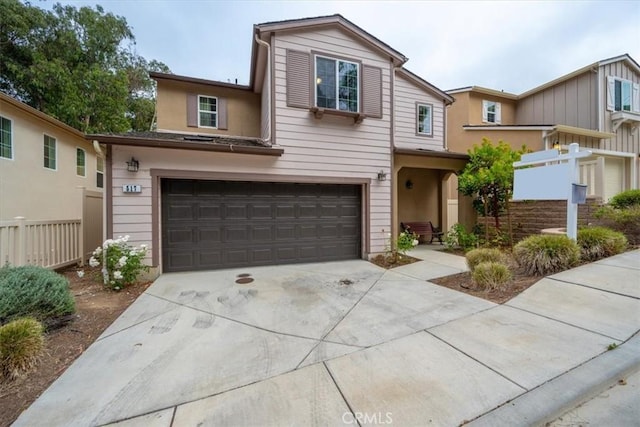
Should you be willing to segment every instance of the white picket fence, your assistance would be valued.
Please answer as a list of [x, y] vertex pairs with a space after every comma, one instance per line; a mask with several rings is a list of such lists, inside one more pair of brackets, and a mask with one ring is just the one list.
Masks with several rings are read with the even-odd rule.
[[14, 266], [27, 265], [36, 265], [51, 269], [54, 269], [80, 262], [85, 251], [83, 247], [82, 224], [81, 219], [43, 221], [27, 220], [22, 217], [17, 217], [13, 220], [0, 221], [0, 261], [2, 265], [9, 264]]

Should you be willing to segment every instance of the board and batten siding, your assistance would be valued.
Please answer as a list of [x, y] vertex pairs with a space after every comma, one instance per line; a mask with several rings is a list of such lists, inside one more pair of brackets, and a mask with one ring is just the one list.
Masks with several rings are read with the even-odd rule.
[[[613, 132], [613, 127], [611, 119], [612, 111], [607, 110], [607, 76], [611, 76], [630, 81], [635, 84], [640, 84], [640, 76], [630, 67], [623, 61], [613, 62], [600, 67], [599, 78], [599, 82], [601, 94], [599, 107], [602, 112], [602, 131], [609, 132]], [[623, 124], [615, 131], [617, 137], [602, 141], [601, 149], [633, 153], [640, 153], [640, 132], [637, 128], [634, 132], [629, 124]]]
[[593, 72], [586, 72], [568, 80], [551, 87], [535, 93], [523, 99], [519, 100], [516, 111], [516, 124], [525, 125], [560, 124], [594, 130], [598, 130], [597, 93], [597, 87], [598, 83], [597, 74]]
[[[401, 148], [415, 149], [444, 150], [444, 104], [442, 100], [434, 96], [428, 91], [419, 87], [402, 75], [396, 74], [394, 92], [395, 104], [395, 135], [394, 142], [396, 147]], [[417, 103], [432, 105], [432, 136], [417, 135]]]
[[[391, 225], [391, 213], [390, 180], [378, 182], [375, 176], [383, 169], [389, 176], [391, 161], [390, 122], [391, 105], [390, 94], [390, 62], [388, 58], [344, 31], [334, 28], [322, 28], [313, 31], [277, 34], [272, 47], [274, 51], [275, 107], [275, 138], [277, 145], [285, 150], [285, 154], [276, 161], [277, 172], [285, 174], [322, 176], [335, 178], [346, 177], [371, 179], [370, 195], [366, 209], [368, 213], [370, 252], [384, 252]], [[354, 118], [326, 114], [320, 119], [315, 118], [299, 94], [287, 94], [287, 53], [292, 51], [303, 53], [293, 59], [304, 63], [304, 55], [308, 54], [311, 75], [314, 61], [312, 52], [362, 63], [360, 79], [364, 68], [380, 69], [381, 85], [380, 105], [383, 117], [377, 118], [368, 116], [359, 124], [354, 124]], [[304, 93], [303, 81], [299, 79], [297, 87]], [[292, 102], [291, 95], [300, 107], [287, 106]], [[360, 93], [360, 104], [366, 94]]]

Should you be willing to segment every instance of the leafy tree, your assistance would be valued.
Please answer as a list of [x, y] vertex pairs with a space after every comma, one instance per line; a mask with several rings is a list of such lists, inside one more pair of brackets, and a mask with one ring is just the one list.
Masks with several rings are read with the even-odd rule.
[[50, 12], [17, 0], [0, 0], [0, 64], [0, 89], [22, 101], [84, 132], [116, 132], [130, 130], [149, 130], [153, 116], [155, 92], [154, 82], [148, 76], [149, 71], [169, 72], [168, 66], [156, 61], [148, 61], [135, 53], [135, 38], [125, 19], [106, 12], [101, 6], [77, 8], [55, 4]]
[[520, 151], [515, 151], [507, 144], [501, 141], [495, 146], [488, 138], [483, 138], [482, 143], [473, 147], [469, 152], [470, 159], [459, 177], [459, 191], [465, 195], [474, 197], [474, 207], [485, 216], [493, 216], [496, 229], [500, 232], [500, 215], [508, 207], [507, 203], [511, 196], [513, 188], [513, 178], [514, 174], [513, 163], [520, 160], [520, 155], [528, 151], [524, 145]]

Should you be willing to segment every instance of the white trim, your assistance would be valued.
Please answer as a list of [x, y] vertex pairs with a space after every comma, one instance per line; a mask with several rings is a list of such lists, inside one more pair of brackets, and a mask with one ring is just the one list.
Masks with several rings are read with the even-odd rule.
[[[635, 158], [637, 154], [633, 153], [616, 151], [608, 150], [597, 149], [585, 147], [581, 147], [587, 149], [593, 153], [593, 154], [608, 155], [606, 156], [620, 157]], [[568, 149], [568, 145], [563, 145], [560, 147], [564, 150]]]
[[[202, 95], [198, 94], [197, 97], [197, 123], [199, 128], [218, 129], [218, 111], [219, 101], [217, 96], [206, 95]], [[216, 104], [216, 108], [215, 112], [211, 111], [200, 110], [200, 97], [215, 99]], [[201, 111], [210, 114], [215, 114], [215, 118], [216, 126], [214, 127], [201, 125], [200, 120], [200, 115]]]
[[[482, 120], [484, 123], [501, 124], [501, 103], [497, 101], [483, 100], [482, 103]], [[490, 115], [489, 109], [493, 104], [494, 110], [492, 113], [494, 119], [493, 121], [489, 120], [489, 113]]]
[[[427, 103], [422, 103], [418, 102], [416, 105], [416, 133], [421, 136], [433, 137], [434, 130], [433, 127], [433, 104]], [[430, 124], [429, 125], [429, 132], [420, 132], [419, 127], [420, 129], [420, 107], [424, 107], [428, 109], [429, 113], [428, 115]]]
[[45, 138], [47, 137], [53, 139], [54, 143], [54, 153], [55, 157], [54, 160], [55, 164], [55, 168], [51, 168], [44, 165], [44, 151], [43, 154], [43, 167], [45, 170], [56, 171], [58, 170], [58, 155], [57, 138], [54, 137], [45, 133], [43, 133], [43, 143], [42, 147], [44, 150]]
[[0, 159], [14, 161], [15, 159], [15, 149], [13, 141], [14, 138], [13, 138], [15, 130], [14, 125], [14, 120], [6, 116], [0, 115], [0, 117], [4, 119], [9, 121], [11, 123], [10, 142], [11, 157], [8, 157], [0, 156]]
[[[75, 165], [76, 172], [76, 176], [86, 178], [87, 172], [87, 155], [86, 150], [80, 147], [76, 146]], [[78, 166], [79, 168], [78, 161], [78, 155], [77, 150], [81, 150], [84, 154], [84, 175], [79, 175], [78, 172]]]
[[[95, 187], [98, 188], [102, 189], [104, 188], [105, 180], [105, 159], [98, 155], [94, 158], [96, 158], [96, 178]], [[102, 175], [102, 187], [98, 186], [97, 177], [98, 173]], [[98, 166], [101, 159], [102, 161], [102, 170], [99, 170]]]
[[479, 130], [529, 130], [551, 131], [555, 129], [555, 126], [534, 126], [536, 125], [528, 126], [514, 126], [506, 125], [502, 126], [494, 125], [483, 125], [479, 126], [475, 125], [463, 125], [463, 129], [472, 131]]
[[[335, 88], [335, 97], [336, 107], [331, 110], [359, 113], [360, 111], [362, 94], [361, 81], [361, 70], [360, 63], [343, 59], [318, 54], [314, 54], [313, 62], [314, 72], [314, 107], [323, 108], [329, 108], [327, 107], [319, 107], [317, 99], [317, 83], [318, 79], [317, 72], [317, 58], [321, 58], [337, 62], [336, 63], [336, 72], [335, 79], [336, 83]], [[356, 110], [352, 111], [348, 109], [344, 110], [339, 108], [339, 69], [338, 62], [348, 63], [356, 66], [357, 72], [357, 99]]]

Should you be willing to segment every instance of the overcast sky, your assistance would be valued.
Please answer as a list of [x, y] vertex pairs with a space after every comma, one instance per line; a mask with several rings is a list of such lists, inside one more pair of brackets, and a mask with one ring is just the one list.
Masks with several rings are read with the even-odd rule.
[[[167, 64], [173, 73], [194, 77], [248, 84], [253, 24], [338, 13], [410, 58], [406, 67], [443, 90], [474, 85], [515, 93], [520, 93], [594, 62], [627, 53], [640, 62], [640, 1], [427, 1], [226, 1], [204, 0], [111, 0], [93, 1], [75, 0], [60, 3], [78, 6], [101, 4], [105, 10], [126, 18], [136, 37], [138, 53], [148, 59], [157, 59]], [[49, 9], [53, 3], [49, 0], [31, 3]]]

